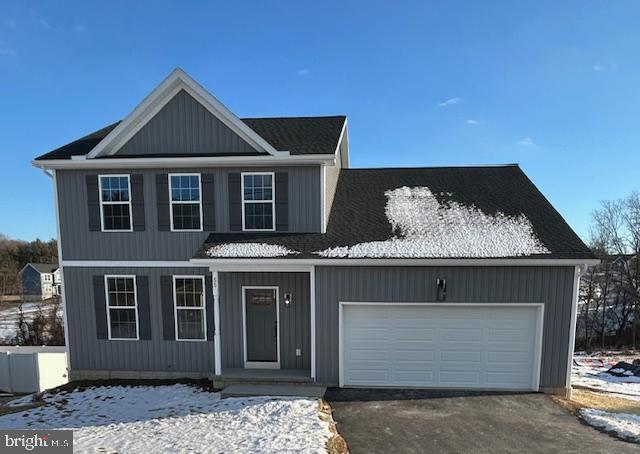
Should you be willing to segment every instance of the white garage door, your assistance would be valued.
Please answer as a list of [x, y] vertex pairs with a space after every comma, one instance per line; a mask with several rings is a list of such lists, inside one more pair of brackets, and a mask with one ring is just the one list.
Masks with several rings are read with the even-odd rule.
[[538, 386], [540, 343], [539, 335], [541, 306], [503, 305], [451, 305], [355, 304], [341, 303], [342, 333], [341, 386], [419, 387], [481, 389], [535, 390]]

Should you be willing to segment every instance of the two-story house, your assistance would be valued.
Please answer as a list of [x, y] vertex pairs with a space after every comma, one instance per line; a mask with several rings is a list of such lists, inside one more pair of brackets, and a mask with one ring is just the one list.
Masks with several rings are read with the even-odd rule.
[[58, 264], [44, 263], [28, 263], [19, 272], [22, 294], [25, 299], [40, 300], [48, 299], [57, 296], [61, 295], [61, 273]]
[[346, 117], [239, 118], [183, 71], [177, 68], [124, 119], [37, 158], [33, 164], [47, 171], [54, 181], [71, 379], [205, 377], [220, 380], [254, 376], [258, 379], [303, 380], [338, 386], [540, 390], [567, 392], [574, 335], [579, 270], [595, 261], [587, 248], [517, 165], [467, 167], [351, 169]]

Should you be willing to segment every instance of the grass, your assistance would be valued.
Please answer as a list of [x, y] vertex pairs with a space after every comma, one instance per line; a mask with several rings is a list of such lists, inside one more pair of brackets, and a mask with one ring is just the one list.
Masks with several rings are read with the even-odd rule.
[[614, 413], [624, 413], [640, 415], [640, 402], [612, 396], [607, 393], [581, 389], [574, 389], [572, 392], [572, 400], [574, 404], [580, 408], [593, 408]]

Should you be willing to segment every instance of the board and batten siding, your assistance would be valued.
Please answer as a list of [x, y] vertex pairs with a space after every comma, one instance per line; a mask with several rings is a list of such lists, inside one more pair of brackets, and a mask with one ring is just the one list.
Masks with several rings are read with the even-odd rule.
[[[60, 228], [64, 260], [189, 260], [211, 232], [181, 232], [159, 231], [157, 206], [156, 175], [171, 173], [213, 173], [215, 192], [215, 232], [229, 232], [228, 174], [246, 171], [263, 171], [284, 172], [288, 173], [288, 224], [290, 232], [319, 232], [321, 228], [320, 166], [289, 166], [273, 168], [212, 168], [190, 169], [133, 169], [129, 171], [107, 170], [56, 170], [56, 178], [58, 191]], [[145, 230], [130, 232], [110, 232], [90, 231], [87, 204], [86, 176], [100, 174], [123, 174], [142, 174], [143, 180]]]
[[447, 279], [447, 303], [544, 303], [542, 359], [540, 383], [541, 388], [565, 388], [568, 347], [570, 335], [574, 267], [331, 267], [317, 266], [316, 271], [316, 361], [317, 381], [337, 386], [339, 379], [339, 302], [436, 302], [436, 278]]
[[[70, 370], [75, 371], [148, 371], [207, 375], [214, 373], [214, 340], [202, 341], [187, 341], [163, 340], [163, 332], [160, 277], [164, 275], [199, 275], [210, 276], [208, 268], [175, 267], [171, 268], [152, 268], [148, 267], [132, 268], [97, 267], [64, 267], [65, 287], [65, 296], [70, 349]], [[125, 340], [115, 341], [98, 338], [96, 331], [96, 314], [94, 304], [93, 275], [117, 275], [148, 276], [151, 331], [151, 340]], [[212, 298], [212, 288], [206, 288], [206, 299]]]
[[[224, 272], [219, 274], [220, 296], [220, 325], [222, 365], [223, 371], [227, 368], [244, 368], [244, 344], [243, 335], [244, 329], [242, 311], [242, 286], [277, 286], [279, 290], [279, 310], [280, 322], [279, 327], [281, 355], [280, 356], [281, 369], [310, 369], [310, 282], [309, 273], [232, 273]], [[284, 303], [284, 293], [291, 293], [292, 301], [288, 308]], [[296, 356], [296, 348], [301, 349], [301, 356]]]

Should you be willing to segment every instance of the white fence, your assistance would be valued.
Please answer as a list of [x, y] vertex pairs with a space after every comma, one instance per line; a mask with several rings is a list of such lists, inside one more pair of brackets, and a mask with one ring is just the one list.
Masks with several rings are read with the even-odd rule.
[[65, 347], [18, 347], [0, 347], [0, 390], [12, 393], [29, 393], [40, 392], [64, 384], [68, 382], [67, 355]]

